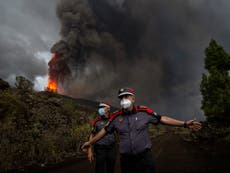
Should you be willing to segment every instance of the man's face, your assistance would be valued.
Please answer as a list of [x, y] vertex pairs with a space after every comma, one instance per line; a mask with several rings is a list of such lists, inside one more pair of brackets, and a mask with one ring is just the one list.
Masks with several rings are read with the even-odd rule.
[[[101, 106], [103, 107], [99, 107], [98, 112], [100, 115], [105, 117], [108, 118], [110, 114], [110, 108], [105, 106]], [[103, 111], [104, 112], [101, 112], [101, 108]]]
[[110, 108], [108, 107], [104, 107], [105, 113], [105, 115], [108, 115], [110, 112]]
[[119, 97], [119, 99], [120, 101], [124, 99], [127, 99], [131, 101], [131, 107], [134, 105], [135, 101], [135, 97], [131, 95], [123, 95]]

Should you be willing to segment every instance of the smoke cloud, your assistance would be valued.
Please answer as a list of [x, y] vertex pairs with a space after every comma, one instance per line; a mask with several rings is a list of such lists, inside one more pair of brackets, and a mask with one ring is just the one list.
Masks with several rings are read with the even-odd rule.
[[[169, 114], [178, 118], [203, 118], [202, 113], [200, 110], [201, 98], [199, 90], [201, 75], [204, 71], [203, 62], [203, 52], [209, 41], [213, 37], [226, 43], [230, 40], [226, 39], [227, 29], [230, 25], [222, 22], [229, 13], [226, 6], [230, 5], [229, 1], [209, 1], [205, 0], [197, 1], [189, 1], [175, 0], [171, 1], [149, 0], [142, 1], [136, 0], [61, 0], [57, 7], [57, 14], [61, 24], [61, 33], [62, 39], [52, 49], [52, 53], [62, 53], [63, 57], [59, 59], [68, 66], [70, 73], [63, 77], [63, 73], [58, 73], [59, 77], [67, 80], [62, 83], [64, 87], [64, 92], [69, 95], [91, 99], [104, 100], [106, 99], [111, 100], [113, 104], [117, 105], [116, 95], [119, 88], [127, 86], [133, 87], [136, 90], [138, 103], [147, 105], [159, 112]], [[213, 26], [219, 27], [213, 30]]]
[[[186, 0], [174, 0], [170, 1], [160, 0], [59, 0], [36, 0], [32, 1], [28, 0], [8, 1], [0, 0], [0, 52], [0, 60], [1, 64], [0, 77], [7, 79], [14, 75], [25, 75], [31, 79], [47, 74], [47, 65], [44, 58], [37, 58], [38, 52], [51, 52], [60, 55], [54, 63], [49, 63], [50, 70], [59, 82], [61, 91], [65, 94], [76, 97], [97, 100], [109, 100], [113, 105], [118, 106], [117, 93], [119, 88], [128, 86], [135, 89], [137, 104], [143, 104], [152, 108], [157, 112], [183, 119], [193, 118], [204, 119], [200, 110], [201, 100], [199, 89], [201, 75], [204, 71], [204, 50], [207, 46], [210, 39], [215, 38], [229, 53], [230, 32], [230, 21], [228, 21], [230, 1], [226, 0]], [[57, 37], [60, 32], [60, 39]]]

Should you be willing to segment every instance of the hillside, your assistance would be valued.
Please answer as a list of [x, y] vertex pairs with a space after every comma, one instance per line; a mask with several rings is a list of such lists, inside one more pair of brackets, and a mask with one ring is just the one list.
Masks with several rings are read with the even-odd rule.
[[37, 92], [33, 91], [31, 82], [21, 77], [21, 80], [17, 80], [16, 87], [10, 87], [8, 83], [2, 80], [0, 80], [0, 150], [0, 172], [14, 169], [15, 170], [22, 170], [26, 167], [31, 166], [44, 167], [51, 164], [55, 164], [63, 161], [67, 158], [73, 158], [81, 157], [81, 153], [79, 150], [80, 145], [88, 137], [90, 130], [90, 126], [89, 122], [96, 116], [96, 110], [98, 103], [92, 101], [81, 99], [75, 99], [57, 94], [43, 91], [44, 92]]

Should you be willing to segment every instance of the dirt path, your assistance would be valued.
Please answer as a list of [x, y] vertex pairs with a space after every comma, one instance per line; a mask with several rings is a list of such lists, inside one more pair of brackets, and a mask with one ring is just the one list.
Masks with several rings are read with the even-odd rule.
[[186, 173], [201, 172], [205, 172], [205, 170], [207, 166], [203, 159], [204, 159], [203, 153], [200, 151], [199, 146], [195, 146], [186, 142], [185, 142], [178, 136], [170, 132], [168, 134], [155, 139], [153, 142], [153, 152], [156, 164], [157, 170], [157, 172], [161, 173], [162, 172], [175, 172]]
[[[165, 134], [153, 140], [153, 154], [155, 161], [157, 169], [157, 173], [175, 173], [173, 172], [180, 173], [213, 173], [215, 172], [226, 173], [230, 172], [229, 170], [230, 158], [230, 147], [226, 149], [222, 147], [217, 146], [205, 145], [204, 144], [200, 145], [189, 142], [185, 142], [180, 136], [176, 135], [170, 131]], [[85, 159], [81, 159], [83, 160], [74, 161], [70, 163], [63, 165], [60, 167], [50, 169], [42, 172], [57, 173], [93, 173], [93, 166]], [[119, 166], [119, 160], [116, 167], [116, 173], [120, 173]]]
[[153, 153], [155, 160], [157, 168], [157, 173], [169, 173], [173, 172], [182, 173], [212, 173], [217, 172], [224, 173], [230, 172], [229, 168], [230, 160], [230, 147], [213, 145], [201, 144], [190, 142], [185, 142], [180, 136], [176, 135], [171, 132], [157, 138], [153, 142]]

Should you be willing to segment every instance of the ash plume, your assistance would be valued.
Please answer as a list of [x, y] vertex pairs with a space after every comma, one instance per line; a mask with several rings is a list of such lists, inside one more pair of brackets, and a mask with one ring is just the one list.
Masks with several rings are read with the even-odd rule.
[[[220, 36], [220, 31], [213, 32], [209, 27], [207, 20], [210, 16], [217, 16], [212, 22], [216, 22], [219, 18], [215, 10], [211, 7], [216, 7], [217, 3], [204, 0], [198, 2], [177, 0], [170, 1], [150, 0], [141, 1], [139, 0], [60, 0], [57, 6], [57, 15], [61, 24], [61, 40], [56, 43], [50, 52], [61, 55], [58, 60], [54, 65], [57, 71], [53, 70], [54, 74], [61, 85], [64, 94], [91, 99], [104, 100], [108, 100], [117, 105], [116, 95], [119, 88], [127, 86], [132, 87], [136, 90], [138, 103], [145, 104], [162, 113], [168, 113], [175, 116], [188, 114], [189, 118], [196, 116], [202, 118], [200, 107], [199, 81], [203, 70], [203, 50], [208, 44], [210, 38]], [[201, 10], [205, 5], [208, 9], [206, 12]], [[222, 8], [224, 4], [219, 4]]]

